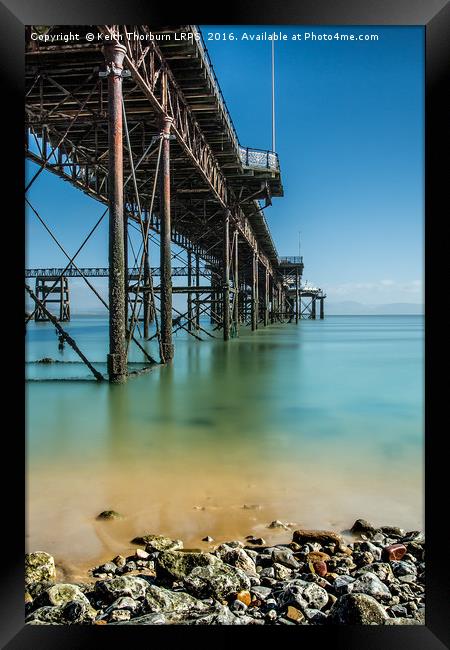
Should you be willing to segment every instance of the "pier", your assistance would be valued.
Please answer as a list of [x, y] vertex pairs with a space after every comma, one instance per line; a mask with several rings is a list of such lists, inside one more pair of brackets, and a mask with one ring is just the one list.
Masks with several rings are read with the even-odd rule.
[[[57, 321], [59, 327], [71, 317], [69, 283], [70, 278], [81, 276], [109, 312], [108, 380], [116, 384], [125, 381], [128, 375], [128, 346], [137, 344], [150, 367], [156, 362], [142, 343], [156, 337], [161, 364], [174, 358], [173, 332], [182, 327], [193, 337], [220, 335], [225, 342], [238, 335], [240, 326], [247, 325], [253, 330], [276, 323], [316, 317], [316, 301], [320, 302], [320, 318], [324, 318], [324, 292], [301, 287], [303, 259], [279, 257], [264, 215], [275, 197], [284, 196], [278, 153], [241, 145], [197, 26], [169, 26], [162, 33], [145, 26], [63, 26], [52, 27], [60, 33], [81, 32], [81, 42], [55, 43], [26, 39], [26, 157], [39, 167], [26, 186], [26, 193], [46, 169], [104, 205], [98, 221], [75, 253], [67, 251], [48, 226], [45, 217], [27, 197], [26, 204], [67, 258], [66, 268], [27, 269], [25, 287], [35, 309], [25, 319]], [[109, 220], [109, 263], [107, 268], [79, 268], [75, 258], [106, 216]], [[108, 276], [109, 294], [106, 302], [88, 278]], [[149, 35], [191, 33], [190, 40], [149, 39]], [[186, 312], [173, 309], [173, 293], [186, 294]], [[131, 227], [140, 232], [141, 248], [136, 252], [129, 244]], [[82, 33], [97, 31], [103, 35], [103, 44], [87, 42]], [[159, 245], [159, 260], [150, 260], [150, 241]], [[102, 379], [76, 345], [75, 349], [97, 379]], [[52, 302], [58, 303], [58, 313], [53, 316], [47, 306]], [[200, 320], [207, 316], [212, 327], [206, 331]], [[184, 277], [184, 285], [175, 286], [171, 278]], [[149, 336], [149, 324], [154, 323], [155, 335]], [[127, 39], [126, 32], [133, 32], [138, 38]], [[184, 253], [174, 253], [174, 245]]]

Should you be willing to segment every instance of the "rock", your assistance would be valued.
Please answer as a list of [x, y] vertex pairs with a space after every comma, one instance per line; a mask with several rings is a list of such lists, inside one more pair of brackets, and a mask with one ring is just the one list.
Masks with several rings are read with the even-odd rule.
[[390, 610], [391, 614], [392, 614], [396, 617], [406, 617], [407, 615], [407, 608], [402, 605], [398, 605], [391, 606]]
[[237, 599], [231, 603], [231, 604], [230, 608], [234, 611], [239, 612], [248, 610], [247, 609], [247, 605], [243, 602]]
[[405, 575], [401, 576], [398, 578], [399, 582], [404, 583], [404, 584], [407, 583], [411, 584], [415, 583], [416, 579], [416, 576], [411, 574], [407, 574], [409, 575]]
[[247, 573], [256, 574], [256, 566], [253, 560], [244, 550], [240, 548], [236, 548], [229, 551], [223, 554], [221, 558], [223, 562], [230, 565], [238, 568], [242, 570]]
[[317, 609], [307, 607], [304, 610], [305, 617], [310, 621], [314, 623], [321, 623], [325, 621], [327, 617], [324, 613]]
[[422, 532], [418, 531], [408, 531], [410, 532], [406, 532], [402, 539], [403, 544], [404, 543], [413, 541], [417, 543], [422, 544], [425, 542], [425, 536]]
[[328, 595], [325, 589], [315, 583], [311, 583], [303, 590], [302, 597], [305, 602], [309, 608], [320, 610], [327, 604], [328, 600]]
[[221, 562], [217, 557], [209, 553], [190, 553], [179, 551], [161, 551], [155, 561], [155, 566], [158, 577], [169, 578], [176, 580], [184, 579], [194, 568], [203, 567]]
[[78, 600], [74, 600], [58, 606], [44, 606], [37, 609], [27, 616], [25, 620], [26, 624], [35, 624], [39, 625], [46, 624], [59, 625], [82, 624], [92, 624], [96, 614], [95, 610], [88, 604]]
[[[291, 578], [292, 574], [292, 569], [288, 568], [288, 567], [281, 564], [275, 562], [273, 566], [273, 576], [278, 580], [285, 580]], [[268, 571], [271, 569], [269, 568], [263, 571], [261, 574], [262, 575], [264, 571]], [[272, 577], [271, 575], [267, 577]]]
[[360, 593], [356, 594], [352, 593], [341, 596], [334, 604], [329, 613], [329, 621], [334, 624], [358, 625], [383, 624], [389, 618], [383, 607], [371, 596]]
[[250, 536], [252, 535], [245, 537], [249, 544], [260, 546], [264, 546], [266, 543], [264, 539], [260, 537]]
[[337, 549], [343, 553], [347, 554], [351, 554], [351, 550], [345, 545], [345, 542], [342, 536], [332, 531], [316, 530], [308, 530], [300, 529], [293, 532], [293, 541], [301, 545], [311, 542], [319, 543], [321, 545], [325, 545], [327, 544], [334, 545], [335, 550]]
[[383, 526], [379, 528], [380, 532], [387, 536], [393, 537], [400, 537], [400, 538], [405, 536], [405, 531], [402, 529], [398, 527], [388, 526]]
[[250, 549], [247, 547], [244, 548], [244, 549], [246, 553], [255, 563], [255, 565], [258, 558], [258, 553], [256, 550]]
[[161, 535], [145, 534], [146, 535], [134, 537], [130, 542], [134, 544], [145, 545], [146, 552], [151, 553], [159, 551], [168, 551], [183, 549], [183, 542], [178, 539], [173, 539]]
[[203, 538], [202, 537], [202, 541], [209, 542], [213, 542], [214, 540], [211, 536], [207, 536]]
[[412, 555], [419, 561], [424, 559], [425, 551], [423, 545], [416, 542], [411, 542], [407, 544], [408, 554]]
[[389, 590], [386, 586], [374, 573], [367, 572], [350, 585], [348, 586], [352, 593], [361, 593], [369, 595], [381, 600], [390, 600], [391, 594]]
[[138, 548], [135, 553], [135, 557], [143, 560], [148, 559], [150, 556], [150, 554], [146, 551], [142, 549]]
[[110, 623], [112, 624], [121, 625], [119, 624], [138, 625], [162, 625], [167, 623], [165, 616], [161, 613], [155, 613], [133, 618], [127, 622], [120, 622]]
[[111, 562], [112, 563], [106, 563], [97, 567], [92, 570], [92, 575], [95, 576], [99, 576], [103, 574], [115, 574], [115, 573], [117, 569], [118, 568], [116, 564]]
[[112, 561], [118, 568], [122, 568], [125, 566], [126, 562], [126, 558], [120, 555], [117, 555]]
[[244, 548], [244, 544], [239, 540], [234, 540], [226, 542], [224, 544], [218, 547], [219, 548], [221, 548], [221, 546], [226, 547], [228, 548], [226, 549], [233, 548], [231, 549], [238, 548]]
[[126, 609], [132, 612], [135, 612], [139, 606], [139, 602], [128, 596], [124, 596], [117, 599], [107, 608], [106, 613], [109, 613], [114, 610]]
[[145, 605], [148, 610], [153, 613], [164, 613], [167, 622], [174, 623], [178, 622], [189, 615], [206, 613], [210, 610], [210, 605], [182, 591], [174, 591], [153, 585], [149, 585], [145, 598]]
[[[90, 603], [84, 593], [80, 590], [78, 586], [71, 584], [56, 584], [45, 591], [50, 605], [57, 606], [61, 606], [73, 601], [78, 601], [84, 603], [89, 608], [91, 607]], [[94, 618], [96, 613], [93, 609]]]
[[299, 622], [301, 622], [305, 618], [302, 612], [294, 606], [291, 605], [287, 607], [286, 618], [292, 621]]
[[380, 561], [382, 557], [382, 549], [377, 546], [369, 541], [358, 542], [357, 546], [355, 543], [355, 550], [358, 550], [362, 552], [370, 552], [375, 560], [373, 561]]
[[355, 572], [356, 577], [362, 576], [364, 573], [369, 572], [375, 574], [381, 581], [386, 582], [390, 582], [394, 579], [394, 575], [390, 564], [381, 562], [375, 562], [370, 565], [362, 567]]
[[270, 621], [273, 621], [277, 619], [277, 614], [276, 610], [272, 609], [270, 610], [268, 610], [265, 615], [266, 619]]
[[275, 570], [274, 566], [269, 566], [262, 569], [259, 574], [261, 578], [267, 577], [270, 578], [275, 578]]
[[25, 584], [27, 587], [32, 584], [38, 582], [55, 580], [56, 574], [54, 558], [46, 552], [40, 551], [31, 553], [25, 555]]
[[376, 533], [376, 528], [369, 522], [363, 519], [357, 519], [354, 523], [350, 530], [351, 534], [358, 535], [363, 533], [369, 536]]
[[319, 562], [325, 562], [331, 559], [329, 555], [326, 553], [319, 551], [312, 551], [308, 553], [306, 557], [307, 561], [312, 563]]
[[242, 590], [237, 593], [236, 600], [240, 601], [241, 602], [247, 606], [249, 606], [251, 602], [251, 595], [249, 591], [247, 590]]
[[149, 584], [146, 580], [136, 576], [121, 576], [110, 579], [98, 581], [95, 584], [94, 590], [97, 595], [105, 600], [108, 604], [114, 602], [118, 598], [124, 596], [128, 596], [134, 599], [143, 598], [147, 591]]
[[409, 575], [416, 576], [417, 574], [417, 569], [416, 565], [411, 562], [405, 561], [394, 561], [390, 564], [395, 577], [405, 576]]
[[105, 510], [100, 513], [96, 518], [98, 520], [109, 520], [122, 519], [123, 517], [122, 515], [117, 512], [113, 510]]
[[375, 559], [370, 551], [365, 551], [363, 552], [354, 552], [352, 557], [355, 564], [357, 568], [363, 567], [361, 566], [366, 566], [373, 563]]
[[289, 530], [289, 529], [288, 525], [278, 520], [273, 520], [267, 527], [270, 529], [280, 529]]
[[355, 578], [349, 575], [343, 575], [336, 578], [333, 583], [333, 587], [335, 591], [338, 595], [349, 593], [352, 591], [352, 585], [355, 581]]
[[251, 593], [255, 595], [257, 599], [264, 601], [268, 599], [272, 594], [272, 590], [268, 587], [262, 586], [255, 586], [251, 588]]
[[319, 562], [315, 562], [311, 563], [312, 570], [318, 575], [322, 577], [326, 576], [328, 572], [328, 570], [326, 562], [321, 561]]
[[383, 549], [384, 556], [387, 561], [401, 560], [406, 553], [407, 550], [405, 545], [400, 543], [396, 543], [388, 546]]
[[298, 569], [300, 565], [293, 555], [292, 551], [286, 549], [282, 549], [276, 548], [272, 553], [272, 561], [285, 566], [292, 569]]
[[240, 625], [244, 622], [242, 618], [234, 615], [229, 608], [219, 603], [216, 603], [213, 610], [209, 613], [194, 617], [183, 621], [184, 624], [197, 625]]
[[200, 598], [212, 597], [218, 600], [225, 600], [230, 594], [250, 589], [250, 580], [243, 571], [217, 560], [216, 563], [205, 566], [198, 566], [191, 571], [184, 581], [187, 591]]
[[413, 618], [405, 618], [399, 617], [401, 618], [390, 618], [384, 622], [385, 625], [423, 625], [425, 624], [421, 621], [417, 620]]
[[109, 618], [110, 622], [123, 621], [129, 621], [131, 617], [131, 615], [130, 611], [123, 609], [121, 610], [114, 610], [110, 613]]
[[53, 359], [49, 357], [45, 357], [37, 361], [37, 363], [46, 364], [56, 363], [57, 362]]
[[257, 504], [244, 504], [243, 507], [243, 509], [248, 510], [259, 510], [261, 509], [261, 505]]

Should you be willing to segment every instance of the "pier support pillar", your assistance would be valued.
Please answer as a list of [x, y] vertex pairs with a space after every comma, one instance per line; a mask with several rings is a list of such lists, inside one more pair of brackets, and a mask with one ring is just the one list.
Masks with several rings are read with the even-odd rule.
[[239, 234], [237, 229], [234, 233], [234, 267], [233, 274], [234, 286], [235, 294], [234, 292], [233, 311], [234, 335], [238, 337], [239, 331], [239, 298], [240, 294], [239, 279], [239, 265], [238, 252], [239, 254], [238, 246]]
[[160, 256], [161, 290], [160, 296], [161, 308], [161, 338], [163, 362], [169, 362], [174, 357], [174, 348], [172, 342], [172, 289], [171, 266], [171, 201], [170, 178], [170, 130], [174, 119], [165, 114], [163, 118], [163, 125], [162, 136], [163, 140], [162, 149], [162, 164], [160, 180], [160, 226], [161, 236]]
[[251, 330], [253, 331], [257, 329], [258, 313], [258, 264], [257, 255], [255, 251], [253, 254], [252, 268], [251, 289]]
[[[192, 295], [189, 291], [187, 298], [187, 310], [188, 322], [187, 326], [189, 331], [191, 331], [193, 323], [192, 322], [193, 313], [192, 308]], [[190, 288], [192, 285], [192, 252], [188, 249], [187, 256], [187, 283]]]
[[298, 323], [299, 319], [299, 275], [298, 268], [296, 268], [295, 285], [295, 322]]
[[275, 299], [274, 284], [274, 280], [272, 276], [270, 279], [270, 297], [271, 303], [270, 316], [270, 320], [271, 324], [273, 324], [275, 320], [275, 313], [274, 315], [275, 307]]
[[225, 213], [224, 226], [224, 256], [223, 263], [224, 261], [223, 276], [223, 335], [224, 341], [228, 341], [230, 338], [230, 292], [229, 281], [230, 259], [229, 232], [229, 213], [228, 209]]
[[[151, 307], [150, 284], [150, 270], [148, 248], [144, 254], [144, 281], [143, 304], [144, 314], [143, 335], [146, 340], [149, 336], [149, 325], [152, 319], [151, 316]], [[147, 226], [144, 224], [144, 228]], [[148, 241], [147, 244], [148, 247]]]
[[108, 73], [108, 190], [109, 216], [109, 353], [107, 359], [108, 375], [111, 383], [121, 383], [125, 381], [127, 376], [127, 366], [125, 350], [126, 319], [125, 264], [123, 193], [123, 145], [122, 122], [122, 77], [123, 61], [126, 51], [124, 46], [116, 42], [104, 46], [104, 52]]
[[264, 303], [264, 326], [267, 326], [269, 323], [269, 273], [267, 268], [265, 268], [265, 280]]
[[320, 319], [324, 320], [324, 298], [320, 298]]
[[315, 320], [316, 318], [316, 298], [314, 297], [312, 297], [311, 306], [311, 319]]
[[211, 285], [212, 289], [210, 307], [210, 324], [216, 324], [215, 314], [217, 310], [216, 307], [216, 277], [215, 272], [216, 271], [212, 270], [211, 275]]
[[[196, 293], [195, 317], [195, 324], [197, 331], [200, 326], [200, 293]], [[199, 287], [200, 285], [200, 257], [197, 253], [196, 258], [196, 267], [195, 271], [196, 275], [196, 286]]]

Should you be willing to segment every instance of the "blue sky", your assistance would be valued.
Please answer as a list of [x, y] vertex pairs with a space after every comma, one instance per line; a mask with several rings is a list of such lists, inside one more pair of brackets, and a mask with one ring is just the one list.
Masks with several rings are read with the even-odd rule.
[[[265, 212], [279, 255], [298, 255], [298, 232], [301, 231], [301, 250], [305, 264], [304, 279], [326, 289], [330, 302], [354, 300], [374, 304], [393, 302], [422, 302], [424, 194], [424, 30], [419, 27], [391, 27], [331, 28], [282, 26], [270, 27], [202, 26], [203, 35], [242, 146], [271, 149], [271, 42], [241, 41], [241, 33], [284, 32], [290, 40], [275, 44], [276, 110], [276, 148], [280, 158], [285, 196], [275, 200]], [[69, 250], [74, 251], [102, 211], [102, 206], [45, 171], [30, 191], [30, 199]], [[58, 266], [66, 261], [33, 215], [27, 215], [27, 265], [32, 266]], [[79, 264], [101, 266], [107, 263], [107, 219], [79, 259]], [[308, 32], [319, 34], [378, 34], [378, 41], [291, 41], [292, 34]], [[235, 34], [235, 40], [207, 40], [209, 31]], [[28, 175], [34, 172], [34, 165], [28, 165]], [[77, 291], [78, 281], [71, 286]]]

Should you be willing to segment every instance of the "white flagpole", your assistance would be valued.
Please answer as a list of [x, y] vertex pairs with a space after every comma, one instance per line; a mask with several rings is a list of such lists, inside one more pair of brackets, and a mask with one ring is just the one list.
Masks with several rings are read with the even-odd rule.
[[275, 141], [275, 78], [274, 59], [275, 61], [274, 52], [274, 40], [272, 40], [272, 151], [275, 151], [276, 142]]

